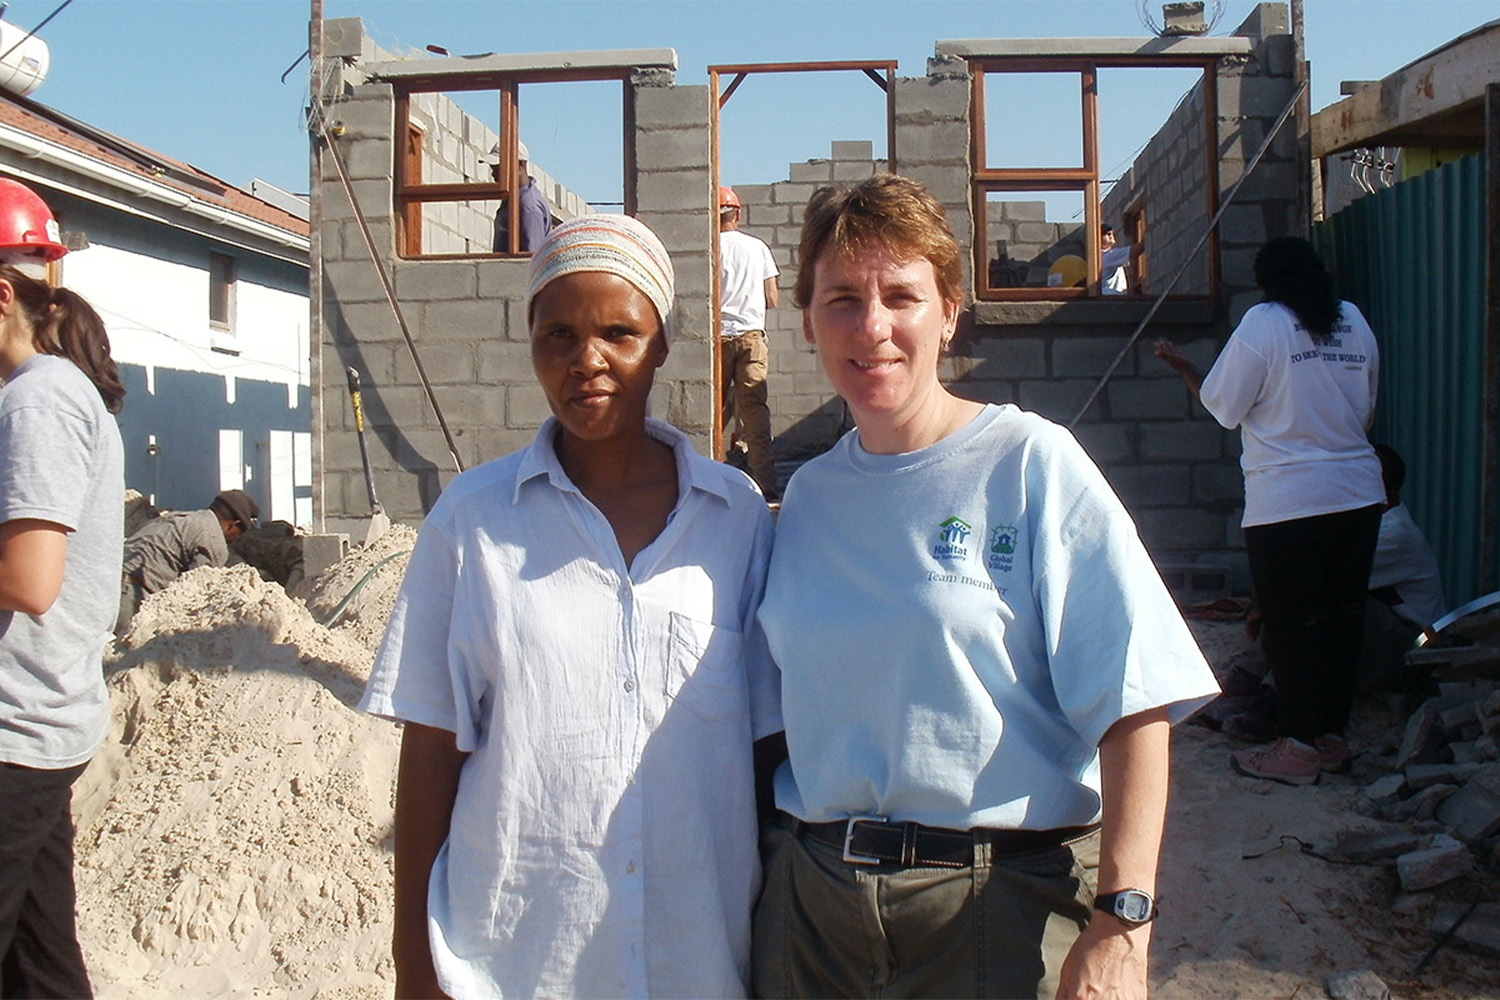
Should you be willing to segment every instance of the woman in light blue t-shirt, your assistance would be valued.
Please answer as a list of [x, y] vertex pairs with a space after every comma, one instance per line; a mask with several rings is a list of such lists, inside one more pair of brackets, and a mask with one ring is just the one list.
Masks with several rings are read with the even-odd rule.
[[753, 985], [760, 996], [1019, 996], [1144, 995], [1157, 863], [1166, 803], [1168, 727], [1218, 691], [1121, 504], [1068, 431], [1013, 406], [986, 406], [954, 395], [938, 381], [938, 361], [956, 332], [962, 299], [961, 253], [936, 199], [915, 181], [885, 174], [846, 190], [826, 187], [814, 195], [805, 214], [795, 295], [806, 335], [856, 428], [794, 475], [785, 494], [760, 621], [781, 672], [787, 758], [774, 773], [777, 814], [762, 833], [766, 882], [755, 916]]

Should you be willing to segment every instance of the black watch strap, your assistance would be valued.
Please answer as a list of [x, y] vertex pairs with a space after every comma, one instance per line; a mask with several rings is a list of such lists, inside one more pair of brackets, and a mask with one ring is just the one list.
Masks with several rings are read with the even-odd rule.
[[1142, 889], [1128, 888], [1120, 891], [1100, 894], [1095, 898], [1095, 908], [1111, 914], [1127, 924], [1138, 926], [1153, 921], [1158, 914], [1159, 909], [1154, 898]]

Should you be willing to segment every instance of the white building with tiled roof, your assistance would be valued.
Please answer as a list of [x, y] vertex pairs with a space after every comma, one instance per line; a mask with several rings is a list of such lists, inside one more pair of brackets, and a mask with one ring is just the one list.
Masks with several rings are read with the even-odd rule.
[[296, 197], [276, 190], [257, 197], [193, 167], [98, 130], [27, 99], [0, 91], [0, 174], [29, 184], [49, 203], [72, 249], [58, 264], [57, 281], [85, 296], [105, 320], [128, 393], [119, 421], [125, 444], [127, 485], [169, 508], [202, 508], [220, 488], [243, 488], [259, 502], [263, 519], [309, 524], [312, 516], [309, 397], [308, 224]]

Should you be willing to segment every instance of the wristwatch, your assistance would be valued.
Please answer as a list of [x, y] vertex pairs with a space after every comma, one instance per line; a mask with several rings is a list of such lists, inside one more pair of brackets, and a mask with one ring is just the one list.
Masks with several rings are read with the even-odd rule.
[[1157, 916], [1158, 910], [1153, 896], [1143, 890], [1132, 888], [1098, 895], [1095, 900], [1095, 908], [1113, 915], [1125, 923], [1134, 926], [1142, 925], [1150, 922]]

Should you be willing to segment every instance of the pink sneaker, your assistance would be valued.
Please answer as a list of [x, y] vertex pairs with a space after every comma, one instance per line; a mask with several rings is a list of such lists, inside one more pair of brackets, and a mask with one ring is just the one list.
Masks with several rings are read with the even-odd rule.
[[1266, 746], [1231, 753], [1231, 763], [1235, 770], [1246, 776], [1272, 780], [1292, 785], [1311, 785], [1318, 781], [1323, 769], [1320, 753], [1317, 749], [1290, 737], [1283, 737]]
[[1324, 772], [1340, 773], [1349, 770], [1352, 756], [1347, 739], [1342, 736], [1330, 733], [1315, 739], [1313, 745], [1318, 753], [1321, 767]]

